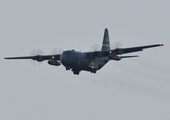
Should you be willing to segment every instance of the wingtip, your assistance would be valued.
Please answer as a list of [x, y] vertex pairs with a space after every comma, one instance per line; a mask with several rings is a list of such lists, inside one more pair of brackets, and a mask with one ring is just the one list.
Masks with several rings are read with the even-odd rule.
[[160, 46], [164, 46], [164, 44], [159, 44]]
[[9, 58], [3, 58], [6, 59], [11, 59]]

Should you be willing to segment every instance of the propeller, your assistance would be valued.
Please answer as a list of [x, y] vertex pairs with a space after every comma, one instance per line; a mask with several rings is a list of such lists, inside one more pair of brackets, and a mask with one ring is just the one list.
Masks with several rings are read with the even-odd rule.
[[119, 48], [123, 46], [123, 44], [119, 42], [114, 42], [114, 44], [111, 44], [111, 49], [115, 49]]
[[42, 50], [38, 49], [33, 49], [30, 53], [31, 56], [42, 55], [44, 54]]
[[50, 54], [53, 55], [58, 54], [62, 54], [63, 50], [59, 48], [55, 48], [51, 50]]
[[[102, 46], [97, 44], [95, 44], [91, 46], [89, 50], [90, 52], [99, 51], [101, 50]], [[123, 44], [119, 42], [114, 42], [114, 43], [110, 45], [110, 49], [115, 49], [119, 48], [123, 46]]]
[[91, 46], [89, 50], [91, 52], [96, 51], [100, 51], [101, 50], [101, 46], [97, 44], [95, 44]]
[[[52, 56], [52, 59], [47, 62], [51, 65], [55, 65], [57, 66], [61, 65], [60, 59], [56, 60], [54, 56]], [[53, 55], [61, 55], [63, 52], [63, 50], [59, 48], [55, 48], [51, 50], [50, 54]]]
[[[35, 66], [38, 65], [42, 64], [41, 63], [41, 62], [40, 58], [41, 60], [40, 56], [44, 54], [42, 50], [38, 49], [34, 49], [30, 52], [30, 56], [34, 56], [36, 57], [32, 60], [30, 60], [30, 63]], [[38, 61], [38, 62], [37, 63], [37, 61]]]

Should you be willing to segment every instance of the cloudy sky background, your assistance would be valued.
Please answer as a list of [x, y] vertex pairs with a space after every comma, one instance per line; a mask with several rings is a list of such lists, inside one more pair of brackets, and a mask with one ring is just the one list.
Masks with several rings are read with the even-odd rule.
[[[48, 119], [71, 120], [94, 120], [113, 119], [120, 120], [124, 119], [129, 120], [161, 120], [170, 120], [170, 105], [170, 65], [169, 61], [170, 47], [170, 1], [168, 0], [118, 0], [95, 0], [91, 1], [87, 0], [75, 0], [71, 1], [63, 0], [14, 0], [0, 0], [0, 74], [0, 120], [35, 120], [39, 119], [44, 120]], [[124, 59], [120, 61], [111, 61], [103, 68], [95, 74], [82, 71], [79, 76], [75, 75], [69, 71], [65, 71], [64, 66], [56, 67], [50, 66], [45, 62], [38, 66], [31, 65], [29, 60], [17, 60], [9, 61], [2, 58], [9, 56], [16, 56], [29, 55], [32, 49], [40, 48], [46, 54], [50, 54], [50, 51], [55, 48], [60, 48], [64, 50], [73, 49], [80, 51], [88, 51], [93, 45], [102, 43], [103, 35], [105, 27], [109, 29], [110, 41], [113, 45], [116, 41], [123, 43], [123, 47], [127, 47], [163, 43], [164, 47], [153, 48], [142, 51], [144, 52], [133, 53], [133, 55], [139, 55], [139, 58]]]

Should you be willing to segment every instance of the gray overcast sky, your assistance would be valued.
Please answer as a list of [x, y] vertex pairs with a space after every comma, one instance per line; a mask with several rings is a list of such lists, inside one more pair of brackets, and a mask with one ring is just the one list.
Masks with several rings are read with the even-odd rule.
[[[71, 1], [65, 0], [0, 0], [0, 74], [0, 120], [51, 120], [55, 119], [62, 120], [113, 120], [111, 119], [122, 120], [124, 119], [129, 120], [170, 120], [170, 73], [170, 65], [169, 61], [170, 45], [170, 1], [168, 0], [87, 0], [73, 0]], [[2, 59], [7, 56], [15, 56], [28, 55], [32, 49], [38, 48], [44, 51], [48, 55], [53, 48], [60, 48], [64, 50], [69, 49], [74, 49], [80, 51], [88, 51], [93, 44], [101, 44], [105, 27], [109, 29], [111, 43], [118, 41], [122, 43], [123, 47], [127, 47], [163, 43], [165, 47], [152, 48], [136, 53], [132, 55], [139, 55], [139, 58], [125, 59], [121, 61], [111, 61], [102, 69], [95, 74], [87, 72], [81, 72], [79, 76], [74, 75], [69, 71], [65, 71], [65, 67], [53, 67], [44, 62], [39, 66], [32, 66], [28, 60], [9, 61]]]

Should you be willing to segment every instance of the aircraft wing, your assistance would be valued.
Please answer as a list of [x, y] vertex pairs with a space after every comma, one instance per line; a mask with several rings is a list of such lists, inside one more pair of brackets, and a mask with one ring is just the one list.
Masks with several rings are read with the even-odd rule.
[[3, 59], [27, 59], [38, 60], [36, 61], [41, 62], [45, 60], [55, 59], [56, 60], [60, 60], [60, 56], [62, 55], [59, 54], [55, 54], [57, 55], [43, 55], [29, 56], [15, 57], [7, 57]]
[[154, 47], [163, 46], [163, 44], [156, 44], [154, 45], [141, 46], [137, 47], [123, 48], [118, 48], [114, 50], [111, 50], [111, 52], [116, 54], [119, 55], [133, 52], [143, 51], [143, 49], [151, 48]]
[[119, 48], [107, 51], [101, 51], [87, 52], [87, 55], [90, 57], [105, 57], [111, 55], [117, 55], [115, 56], [128, 53], [135, 52], [143, 51], [143, 49], [145, 49], [155, 47], [163, 46], [163, 44], [156, 44], [154, 45], [141, 46], [135, 47], [123, 48]]

